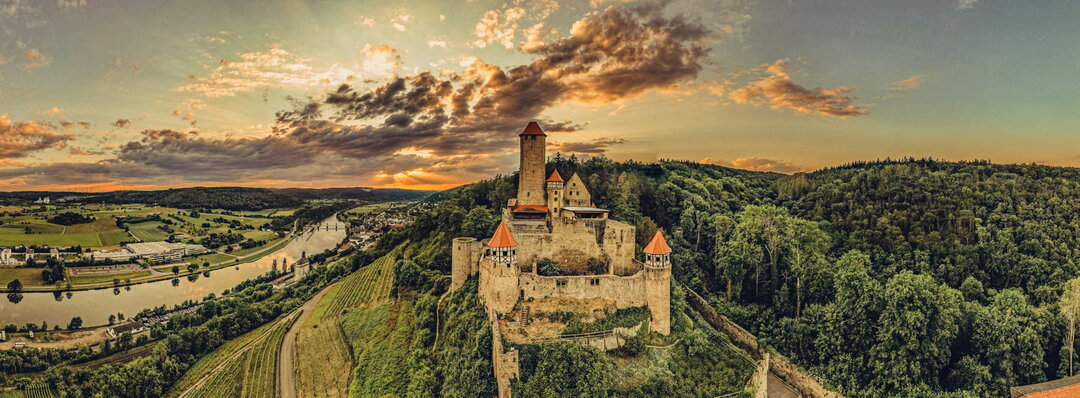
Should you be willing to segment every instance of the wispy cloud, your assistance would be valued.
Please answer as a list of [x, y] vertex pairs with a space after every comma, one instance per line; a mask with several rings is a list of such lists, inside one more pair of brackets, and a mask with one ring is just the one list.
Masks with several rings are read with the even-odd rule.
[[596, 155], [604, 153], [612, 146], [626, 143], [626, 139], [618, 138], [599, 137], [591, 140], [584, 141], [551, 143], [551, 151], [567, 154], [575, 154]]
[[520, 7], [514, 7], [504, 10], [490, 10], [485, 12], [480, 20], [475, 27], [474, 32], [477, 39], [470, 43], [476, 47], [483, 48], [492, 43], [498, 43], [508, 49], [514, 48], [514, 42], [515, 32], [518, 27], [517, 21], [525, 15], [525, 10]]
[[758, 171], [765, 171], [789, 174], [804, 171], [806, 169], [790, 162], [765, 158], [753, 157], [743, 158], [739, 158], [730, 161], [721, 159], [715, 159], [707, 157], [699, 163], [710, 164], [745, 170]]
[[957, 9], [970, 9], [974, 7], [978, 0], [955, 0], [956, 4]]
[[308, 64], [309, 60], [287, 51], [279, 44], [274, 44], [267, 51], [243, 53], [238, 56], [239, 60], [233, 61], [223, 59], [205, 76], [189, 76], [193, 82], [176, 88], [175, 91], [197, 92], [209, 97], [235, 96], [240, 93], [268, 87], [290, 87], [313, 88], [342, 83], [355, 77], [355, 72], [336, 65], [320, 70]]
[[842, 119], [864, 115], [868, 112], [864, 107], [853, 105], [854, 98], [848, 95], [853, 89], [842, 86], [835, 88], [807, 88], [793, 82], [785, 60], [779, 60], [773, 63], [762, 65], [755, 70], [765, 76], [759, 80], [750, 82], [744, 86], [729, 92], [728, 97], [735, 102], [741, 104], [765, 105], [778, 110], [786, 109], [802, 114], [815, 114], [836, 117]]
[[925, 79], [925, 75], [917, 75], [909, 78], [898, 81], [891, 84], [891, 88], [895, 90], [908, 90], [920, 87], [924, 83]]
[[12, 122], [9, 114], [1, 114], [0, 119], [0, 158], [15, 158], [24, 157], [36, 152], [48, 149], [62, 149], [68, 141], [75, 139], [74, 135], [59, 132], [52, 126], [33, 121], [19, 122]]
[[28, 49], [23, 52], [23, 61], [25, 69], [29, 72], [48, 65], [52, 62], [52, 58], [45, 55], [36, 49]]

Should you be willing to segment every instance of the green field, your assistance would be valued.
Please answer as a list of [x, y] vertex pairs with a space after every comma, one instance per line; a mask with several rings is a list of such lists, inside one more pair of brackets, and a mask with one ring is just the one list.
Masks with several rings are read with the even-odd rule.
[[201, 359], [181, 378], [166, 396], [177, 397], [186, 392], [186, 397], [274, 397], [276, 389], [276, 370], [278, 353], [285, 333], [296, 317], [295, 313], [262, 326], [230, 341]]
[[44, 282], [42, 278], [42, 268], [0, 268], [0, 287], [6, 287], [8, 283], [15, 279], [19, 279], [24, 286], [33, 285], [42, 285]]
[[135, 279], [145, 277], [151, 275], [151, 271], [137, 271], [134, 272], [114, 274], [92, 275], [69, 276], [68, 280], [72, 285], [89, 284], [112, 282], [117, 279], [122, 282], [128, 279]]
[[387, 302], [394, 279], [393, 269], [400, 250], [396, 250], [351, 274], [328, 290], [316, 305], [297, 334], [297, 388], [299, 397], [347, 397], [352, 364], [347, 338], [341, 326], [341, 315], [351, 308], [372, 306]]
[[156, 221], [149, 221], [147, 222], [137, 223], [128, 225], [131, 232], [135, 237], [144, 242], [151, 241], [161, 241], [166, 240], [170, 235], [158, 228], [159, 226], [164, 225], [162, 222]]

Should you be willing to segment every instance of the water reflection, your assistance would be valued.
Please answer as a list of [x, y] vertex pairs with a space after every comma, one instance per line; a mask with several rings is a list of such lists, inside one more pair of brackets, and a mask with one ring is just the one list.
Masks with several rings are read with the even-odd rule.
[[192, 280], [177, 278], [125, 287], [122, 295], [118, 289], [105, 289], [63, 293], [67, 300], [58, 299], [56, 294], [51, 292], [41, 293], [26, 292], [8, 294], [8, 301], [0, 300], [0, 325], [9, 323], [22, 324], [30, 322], [37, 324], [44, 321], [54, 324], [66, 325], [75, 315], [81, 317], [86, 325], [97, 325], [106, 324], [109, 315], [119, 312], [134, 315], [143, 309], [165, 305], [170, 307], [187, 300], [199, 300], [211, 293], [219, 294], [245, 280], [250, 279], [270, 271], [276, 259], [280, 269], [299, 260], [304, 253], [318, 253], [333, 247], [343, 239], [345, 231], [315, 231], [298, 237], [283, 248], [254, 262], [203, 273], [200, 278], [197, 274]]

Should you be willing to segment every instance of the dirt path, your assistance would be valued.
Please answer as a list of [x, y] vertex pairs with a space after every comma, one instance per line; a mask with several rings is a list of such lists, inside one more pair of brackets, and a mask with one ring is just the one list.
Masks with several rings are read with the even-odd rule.
[[299, 317], [293, 323], [284, 336], [278, 358], [277, 398], [293, 398], [297, 397], [296, 383], [296, 371], [295, 367], [296, 357], [296, 353], [295, 348], [296, 344], [297, 334], [301, 326], [311, 314], [312, 310], [321, 298], [336, 283], [327, 286], [306, 302], [300, 309], [302, 311]]
[[33, 341], [24, 336], [12, 338], [6, 343], [25, 342], [27, 347], [60, 349], [75, 348], [82, 345], [92, 345], [109, 338], [105, 331], [112, 326], [102, 326], [94, 328], [80, 330], [72, 332], [48, 332], [48, 334], [57, 340], [47, 342], [41, 341]]

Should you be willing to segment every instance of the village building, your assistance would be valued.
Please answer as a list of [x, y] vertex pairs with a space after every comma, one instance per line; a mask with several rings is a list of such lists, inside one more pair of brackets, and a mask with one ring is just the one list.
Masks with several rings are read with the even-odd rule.
[[142, 322], [136, 321], [131, 321], [113, 327], [108, 329], [107, 332], [113, 339], [125, 333], [136, 334], [146, 330], [146, 326]]
[[[671, 249], [659, 231], [643, 251], [643, 262], [636, 259], [636, 230], [634, 226], [607, 218], [610, 211], [594, 206], [589, 190], [580, 175], [575, 174], [566, 179], [556, 170], [546, 175], [546, 135], [537, 123], [531, 121], [519, 136], [520, 166], [517, 197], [509, 200], [502, 210], [502, 219], [491, 239], [480, 241], [469, 236], [453, 239], [451, 291], [460, 288], [470, 276], [479, 274], [479, 296], [486, 308], [493, 327], [493, 361], [500, 397], [509, 396], [509, 379], [517, 377], [517, 352], [503, 352], [499, 319], [519, 316], [522, 303], [551, 299], [579, 301], [600, 300], [611, 303], [618, 309], [647, 306], [650, 314], [649, 331], [665, 335], [670, 333], [670, 309]], [[542, 275], [540, 265], [553, 263], [560, 267], [557, 276]]]

